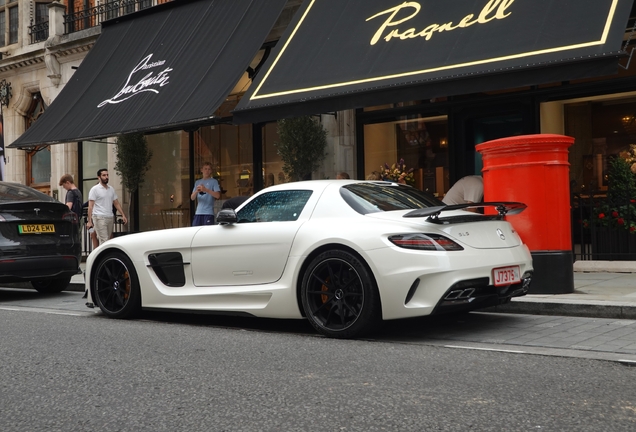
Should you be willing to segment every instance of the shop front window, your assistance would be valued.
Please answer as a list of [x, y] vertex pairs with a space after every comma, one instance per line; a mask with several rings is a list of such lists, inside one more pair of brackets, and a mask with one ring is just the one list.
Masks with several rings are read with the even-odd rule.
[[47, 147], [40, 147], [35, 151], [29, 154], [31, 161], [31, 172], [30, 185], [34, 187], [46, 185], [50, 182], [51, 168], [51, 158], [50, 147], [46, 146]]
[[571, 103], [564, 105], [565, 129], [565, 135], [575, 137], [575, 143], [569, 150], [571, 188], [573, 192], [605, 192], [608, 186], [607, 179], [608, 159], [630, 149], [630, 144], [636, 144], [636, 98], [633, 97], [600, 101], [596, 100]]
[[407, 169], [414, 169], [415, 187], [441, 197], [449, 189], [448, 162], [448, 123], [445, 116], [426, 118], [416, 115], [410, 115], [386, 122], [364, 125], [364, 139], [365, 169], [364, 178], [368, 178], [375, 172], [380, 172], [382, 167], [386, 164], [391, 165], [403, 159]]
[[190, 226], [190, 190], [188, 156], [189, 146], [188, 132], [177, 131], [146, 136], [149, 148], [152, 152], [152, 158], [150, 162], [150, 169], [146, 172], [143, 183], [139, 189], [139, 230], [146, 231]]
[[211, 162], [213, 169], [213, 175], [219, 182], [221, 189], [221, 199], [215, 202], [215, 215], [220, 209], [223, 201], [236, 196], [251, 196], [254, 192], [254, 180], [252, 140], [252, 125], [214, 125], [199, 129], [195, 134], [194, 144], [195, 180], [201, 178], [200, 168], [204, 162]]
[[[97, 171], [102, 168], [109, 169], [108, 164], [108, 145], [96, 142], [82, 142], [82, 177], [83, 181], [81, 191], [85, 202], [88, 201], [88, 195], [91, 188], [99, 182], [97, 175]], [[121, 200], [119, 201], [123, 203], [125, 201]]]
[[[139, 190], [139, 230], [144, 231], [191, 226], [190, 202], [191, 186], [189, 159], [189, 135], [186, 131], [146, 135], [149, 147], [153, 153], [149, 169]], [[254, 180], [252, 132], [252, 125], [214, 125], [200, 128], [194, 135], [194, 181], [202, 177], [200, 169], [204, 162], [211, 162], [213, 169], [212, 175], [219, 181], [221, 189], [221, 198], [215, 201], [214, 214], [218, 213], [224, 201], [235, 196], [251, 196], [254, 192]], [[263, 183], [265, 187], [285, 182], [282, 165], [275, 146], [278, 136], [275, 122], [265, 126], [263, 132]]]

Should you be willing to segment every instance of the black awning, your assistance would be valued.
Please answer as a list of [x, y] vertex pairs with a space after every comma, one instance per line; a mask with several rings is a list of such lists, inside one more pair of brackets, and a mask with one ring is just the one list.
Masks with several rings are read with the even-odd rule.
[[622, 43], [633, 0], [417, 0], [306, 0], [248, 92], [234, 111], [234, 121], [238, 123], [262, 121], [303, 114], [309, 114], [395, 102], [474, 93], [616, 73]]
[[78, 69], [51, 105], [32, 127], [9, 147], [18, 147], [102, 138], [123, 133], [167, 130], [213, 120], [215, 111], [229, 94], [259, 50], [285, 5], [287, 0], [179, 0], [154, 7], [147, 10], [104, 23], [101, 35]]

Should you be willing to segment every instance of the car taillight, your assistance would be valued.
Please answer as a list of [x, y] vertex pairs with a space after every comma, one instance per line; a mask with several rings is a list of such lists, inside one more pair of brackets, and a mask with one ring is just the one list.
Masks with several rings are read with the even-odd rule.
[[400, 247], [408, 249], [434, 251], [460, 251], [464, 248], [449, 238], [436, 234], [428, 234], [417, 233], [413, 234], [393, 235], [388, 238], [394, 244]]
[[75, 212], [64, 213], [63, 219], [64, 221], [68, 221], [74, 224], [78, 224], [79, 220], [78, 221], [78, 217]]

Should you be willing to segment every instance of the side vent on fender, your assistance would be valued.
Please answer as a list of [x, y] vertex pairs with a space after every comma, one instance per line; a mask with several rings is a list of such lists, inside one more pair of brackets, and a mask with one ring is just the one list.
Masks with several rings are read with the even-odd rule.
[[181, 254], [177, 252], [167, 252], [165, 253], [151, 254], [149, 257], [150, 266], [154, 271], [158, 278], [166, 285], [172, 287], [181, 287], [185, 285], [184, 261]]

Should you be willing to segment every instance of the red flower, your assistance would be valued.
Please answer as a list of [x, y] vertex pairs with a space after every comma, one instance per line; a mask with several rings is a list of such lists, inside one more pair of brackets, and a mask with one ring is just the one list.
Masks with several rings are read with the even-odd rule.
[[632, 226], [629, 228], [630, 233], [631, 232], [632, 232], [636, 231], [636, 227]]
[[605, 214], [603, 213], [599, 213], [598, 216], [599, 219], [601, 219], [605, 218]]
[[617, 218], [619, 216], [617, 211], [612, 211], [612, 217]]
[[618, 226], [619, 225], [624, 225], [624, 219], [622, 218], [621, 218], [617, 219]]
[[636, 203], [636, 199], [632, 199], [631, 198], [630, 203]]

